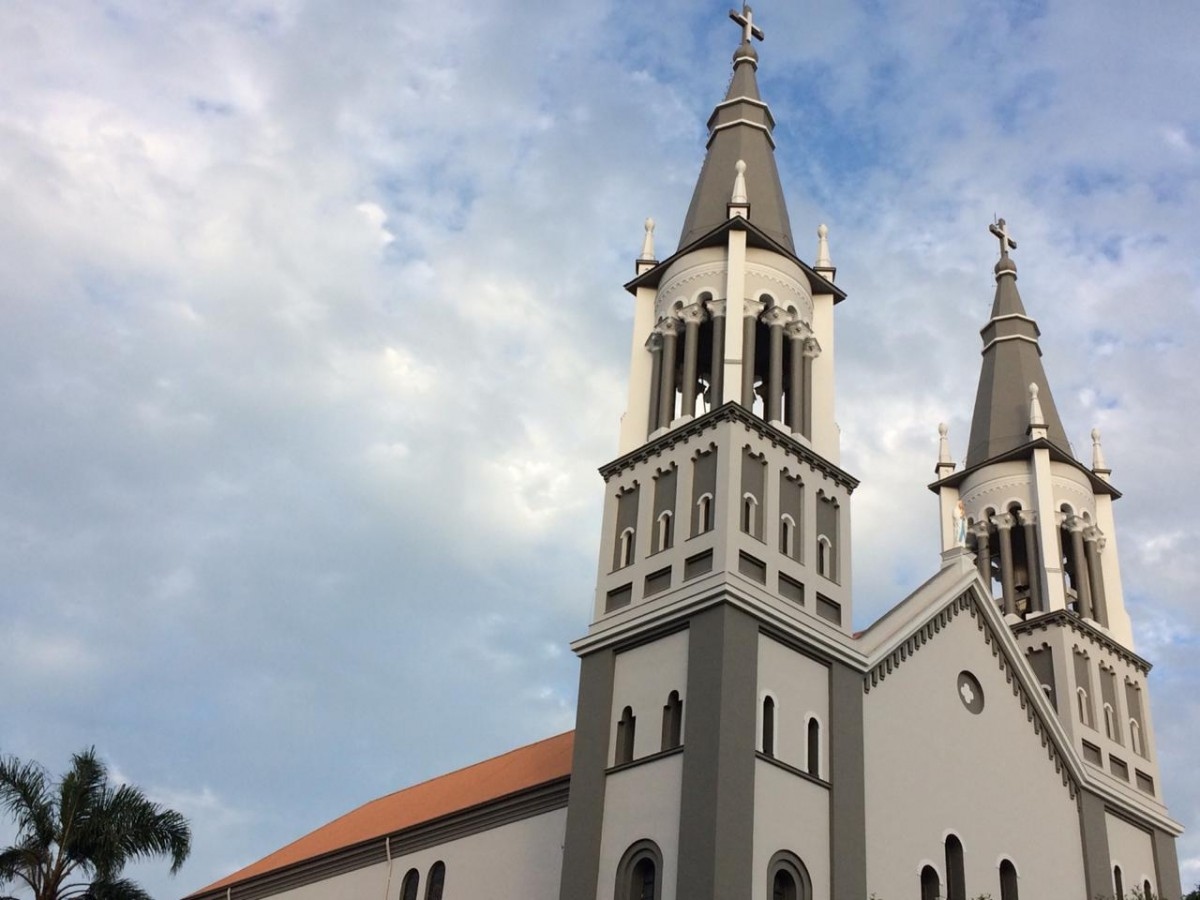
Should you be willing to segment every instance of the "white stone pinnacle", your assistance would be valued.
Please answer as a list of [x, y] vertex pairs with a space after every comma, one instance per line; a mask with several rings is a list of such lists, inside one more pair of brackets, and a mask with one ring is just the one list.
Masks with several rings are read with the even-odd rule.
[[1092, 470], [1097, 474], [1102, 475], [1106, 475], [1111, 472], [1106, 463], [1103, 453], [1101, 442], [1101, 433], [1099, 428], [1093, 428], [1091, 435], [1093, 447], [1092, 464]]
[[1047, 433], [1046, 423], [1039, 399], [1039, 386], [1035, 383], [1030, 383], [1029, 388], [1030, 404], [1029, 425], [1030, 433], [1036, 437], [1045, 437]]
[[823, 223], [817, 228], [818, 244], [817, 257], [814, 266], [817, 269], [832, 269], [833, 265], [830, 256], [828, 240], [828, 227]]
[[734, 166], [736, 172], [731, 199], [731, 203], [736, 204], [744, 204], [748, 202], [748, 197], [745, 176], [747, 166], [745, 162], [739, 159]]
[[939, 451], [938, 466], [954, 466], [948, 439], [948, 425], [944, 422], [938, 424], [939, 442]]
[[655, 223], [653, 218], [647, 218], [644, 225], [645, 229], [645, 234], [641, 254], [639, 258], [640, 261], [651, 261], [655, 259], [654, 236]]

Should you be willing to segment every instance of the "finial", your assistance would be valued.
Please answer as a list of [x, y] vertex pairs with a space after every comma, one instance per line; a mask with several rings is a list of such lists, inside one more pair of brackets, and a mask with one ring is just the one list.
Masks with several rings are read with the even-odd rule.
[[833, 265], [830, 256], [828, 241], [828, 227], [823, 223], [817, 228], [818, 244], [817, 257], [814, 266], [815, 269], [832, 269]]
[[988, 227], [990, 232], [999, 239], [1001, 258], [1003, 259], [1008, 257], [1008, 249], [1017, 249], [1017, 243], [1009, 236], [1005, 219], [1001, 218]]
[[654, 236], [655, 223], [653, 218], [647, 218], [644, 223], [645, 233], [641, 254], [638, 261], [655, 261]]
[[741, 14], [734, 10], [730, 10], [729, 17], [743, 27], [743, 34], [742, 43], [749, 45], [752, 37], [761, 41], [766, 38], [761, 28], [755, 25], [753, 21], [753, 12], [749, 4], [743, 3]]
[[1091, 432], [1093, 447], [1092, 471], [1099, 476], [1107, 480], [1106, 476], [1111, 473], [1111, 469], [1107, 465], [1103, 453], [1101, 442], [1101, 433], [1099, 428], [1093, 428]]
[[948, 434], [949, 429], [947, 424], [943, 422], [938, 424], [939, 442], [939, 450], [938, 461], [935, 471], [940, 475], [953, 470], [956, 467], [951, 454], [949, 443]]
[[1035, 383], [1030, 383], [1029, 388], [1030, 405], [1029, 422], [1029, 434], [1035, 438], [1042, 438], [1047, 436], [1047, 428], [1042, 408], [1039, 399], [1039, 386]]

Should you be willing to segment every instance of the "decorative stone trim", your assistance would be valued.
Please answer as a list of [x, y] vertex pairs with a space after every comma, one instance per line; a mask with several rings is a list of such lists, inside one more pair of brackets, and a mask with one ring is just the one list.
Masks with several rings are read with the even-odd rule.
[[1012, 631], [1016, 634], [1028, 634], [1040, 629], [1044, 631], [1055, 625], [1065, 626], [1085, 638], [1116, 656], [1139, 671], [1144, 675], [1148, 675], [1152, 667], [1150, 663], [1126, 648], [1072, 612], [1065, 610], [1059, 610], [1014, 625]]
[[646, 460], [653, 458], [698, 435], [713, 429], [722, 422], [737, 421], [774, 446], [781, 446], [789, 453], [830, 479], [850, 493], [856, 489], [860, 481], [795, 439], [783, 433], [744, 408], [738, 403], [730, 401], [712, 411], [676, 427], [599, 469], [606, 482]]

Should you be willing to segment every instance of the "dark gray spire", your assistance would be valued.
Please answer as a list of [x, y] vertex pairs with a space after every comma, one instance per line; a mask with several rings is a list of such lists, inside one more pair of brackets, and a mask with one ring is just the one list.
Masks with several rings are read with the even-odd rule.
[[731, 17], [744, 27], [743, 40], [734, 55], [733, 75], [725, 100], [716, 107], [708, 122], [709, 134], [706, 156], [682, 230], [679, 247], [683, 247], [704, 236], [726, 221], [738, 160], [745, 161], [750, 222], [794, 254], [795, 250], [782, 188], [774, 157], [773, 116], [760, 97], [756, 79], [757, 55], [750, 41], [751, 36], [762, 39], [762, 32], [753, 25], [749, 8], [744, 6], [742, 14], [731, 13]]
[[1036, 383], [1048, 439], [1066, 453], [1070, 454], [1070, 446], [1056, 408], [1041, 360], [1040, 331], [1035, 321], [1026, 314], [1017, 286], [1016, 263], [1008, 256], [1008, 249], [1016, 246], [1005, 230], [1004, 219], [991, 229], [1001, 241], [1001, 258], [995, 268], [997, 286], [990, 321], [981, 331], [984, 346], [983, 359], [966, 460], [967, 469], [1023, 446], [1030, 441], [1030, 385]]

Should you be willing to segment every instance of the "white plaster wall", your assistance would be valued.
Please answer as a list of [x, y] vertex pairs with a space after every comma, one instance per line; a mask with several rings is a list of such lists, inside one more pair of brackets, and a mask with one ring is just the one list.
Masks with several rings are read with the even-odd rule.
[[[987, 892], [999, 897], [999, 858], [1010, 857], [1019, 871], [1022, 898], [1084, 897], [1085, 886], [1077, 807], [1003, 673], [970, 612], [964, 611], [869, 692], [865, 700], [868, 890], [888, 898], [916, 897], [922, 860], [931, 861], [944, 876], [944, 837], [949, 830], [957, 834], [964, 845], [968, 897]], [[957, 690], [957, 676], [962, 669], [971, 672], [981, 684], [986, 702], [982, 713], [974, 716], [962, 705]]]
[[678, 260], [665, 272], [660, 284], [655, 304], [655, 320], [661, 319], [678, 303], [688, 305], [695, 301], [701, 293], [707, 291], [716, 299], [724, 299], [726, 294], [726, 278], [728, 262], [728, 250], [724, 247], [708, 247], [690, 253]]
[[515, 898], [522, 900], [557, 900], [560, 884], [566, 808], [516, 822], [393, 859], [390, 864], [380, 863], [275, 895], [280, 900], [398, 900], [404, 875], [411, 868], [416, 868], [421, 876], [419, 896], [424, 896], [429, 870], [439, 860], [446, 864], [445, 897], [449, 900], [474, 897]]
[[812, 411], [812, 445], [814, 450], [836, 465], [840, 465], [840, 430], [835, 419], [835, 389], [834, 302], [832, 294], [814, 296], [813, 328], [815, 336], [821, 347], [821, 354], [813, 360]]
[[775, 758], [807, 772], [807, 722], [814, 715], [821, 724], [820, 772], [822, 777], [828, 777], [827, 736], [828, 725], [829, 671], [827, 667], [764, 634], [760, 634], [758, 653], [758, 725], [756, 745], [761, 751], [762, 723], [762, 700], [768, 693], [776, 699]]
[[751, 900], [769, 900], [767, 880], [769, 860], [780, 850], [791, 851], [802, 860], [809, 873], [815, 898], [829, 898], [831, 888], [829, 827], [830, 819], [828, 790], [759, 759], [756, 764], [755, 787], [755, 818], [753, 850], [754, 867]]
[[270, 896], [282, 900], [342, 900], [386, 900], [399, 894], [399, 878], [403, 878], [403, 871], [397, 876], [394, 887], [388, 888], [388, 864], [384, 862]]
[[1135, 887], [1141, 887], [1147, 879], [1156, 893], [1158, 888], [1153, 853], [1152, 839], [1149, 833], [1108, 812], [1106, 819], [1110, 857], [1113, 867], [1120, 866], [1123, 874], [1124, 890], [1127, 899]]
[[614, 894], [617, 868], [625, 851], [637, 840], [649, 839], [657, 844], [663, 855], [662, 900], [674, 900], [676, 894], [683, 754], [675, 754], [613, 773], [606, 780], [605, 811], [600, 852], [599, 880], [597, 888], [597, 900], [609, 900]]
[[681, 631], [618, 654], [615, 661], [613, 700], [610, 720], [612, 724], [608, 759], [610, 764], [615, 760], [616, 724], [625, 706], [631, 706], [636, 719], [634, 759], [660, 752], [662, 735], [662, 712], [671, 691], [678, 691], [684, 703], [683, 732], [686, 736], [687, 713], [686, 682], [688, 655], [688, 633]]

